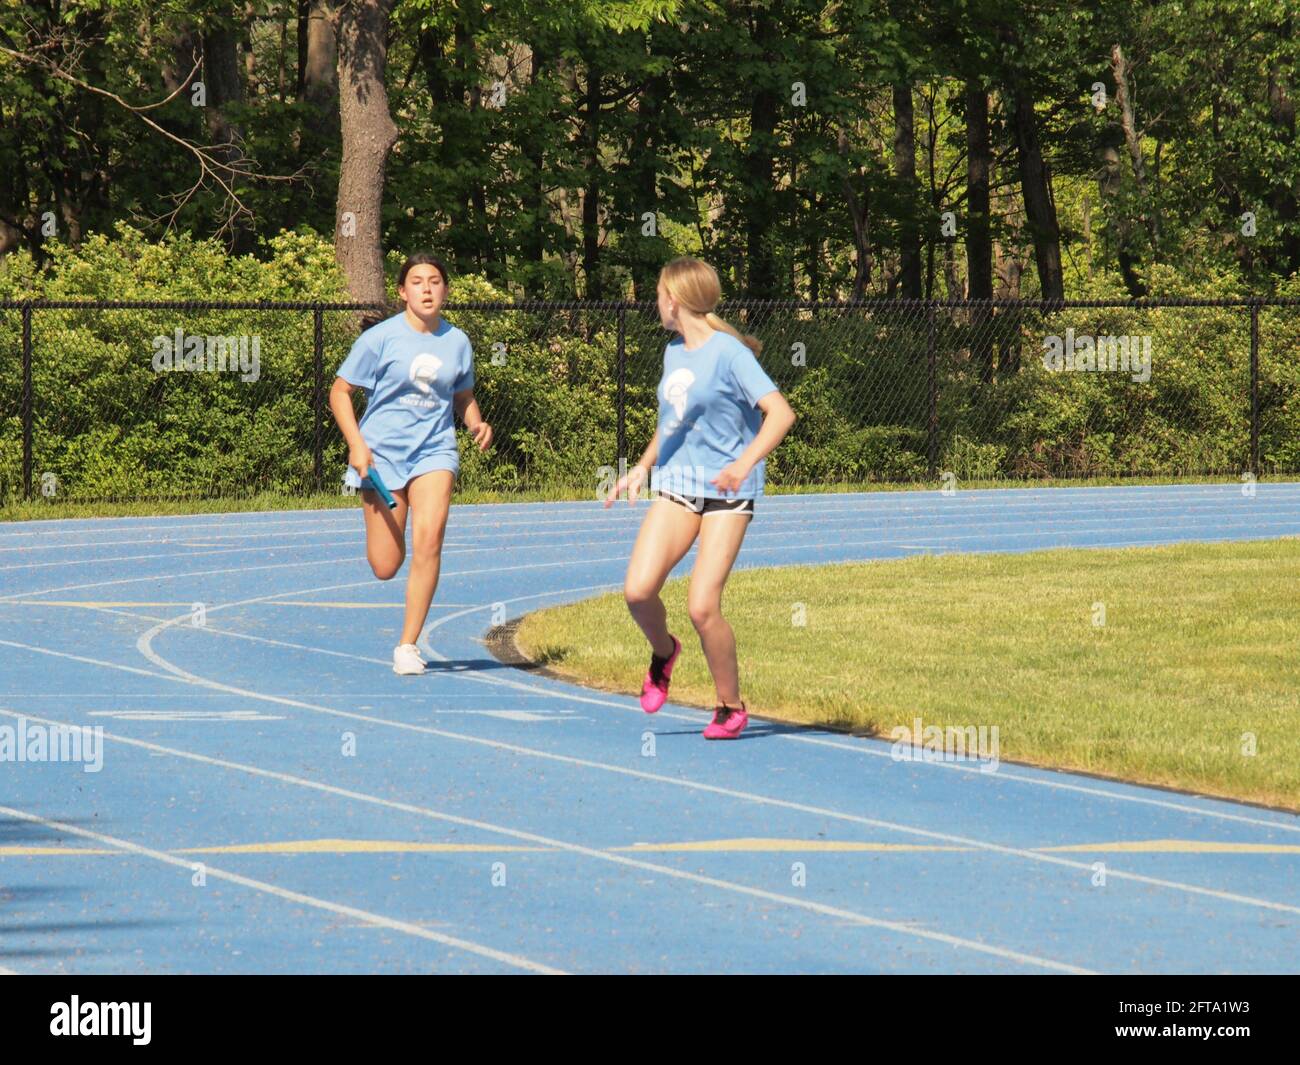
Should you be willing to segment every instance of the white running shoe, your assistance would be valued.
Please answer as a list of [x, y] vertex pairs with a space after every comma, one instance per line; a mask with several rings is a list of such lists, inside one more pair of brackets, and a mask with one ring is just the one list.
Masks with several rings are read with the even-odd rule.
[[427, 664], [420, 654], [416, 644], [403, 644], [396, 647], [394, 651], [394, 672], [400, 675], [411, 675], [422, 674], [425, 670]]

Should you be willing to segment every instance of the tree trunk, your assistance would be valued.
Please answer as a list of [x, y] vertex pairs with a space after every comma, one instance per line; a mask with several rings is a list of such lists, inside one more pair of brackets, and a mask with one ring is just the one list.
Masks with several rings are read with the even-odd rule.
[[[1108, 235], [1113, 233], [1116, 259], [1125, 286], [1131, 298], [1140, 298], [1146, 295], [1146, 289], [1138, 272], [1138, 260], [1132, 251], [1133, 225], [1123, 211], [1114, 201], [1122, 186], [1120, 155], [1117, 136], [1112, 138], [1115, 143], [1103, 144], [1099, 152], [1098, 188], [1102, 202], [1112, 201], [1106, 212], [1111, 221], [1107, 231]], [[1109, 251], [1109, 236], [1106, 247]]]
[[[994, 241], [996, 298], [1010, 300], [1022, 298], [1022, 280], [1026, 262], [1023, 234], [1023, 210], [1011, 191], [1001, 192], [997, 213], [1006, 223], [1007, 239]], [[998, 368], [1002, 374], [1016, 374], [1020, 366], [1021, 338], [1021, 315], [1015, 310], [1004, 311], [994, 319], [999, 323], [997, 330]]]
[[302, 0], [299, 27], [300, 52], [299, 57], [299, 101], [303, 104], [302, 121], [304, 129], [311, 134], [305, 144], [296, 138], [295, 146], [301, 148], [305, 161], [326, 152], [331, 154], [337, 150], [340, 134], [339, 124], [340, 118], [337, 36], [337, 0]]
[[[636, 198], [630, 222], [638, 236], [631, 242], [633, 288], [635, 299], [642, 300], [654, 298], [657, 281], [660, 242], [639, 237], [640, 216], [646, 211], [658, 211], [658, 179], [661, 154], [660, 133], [665, 103], [671, 98], [671, 86], [667, 75], [654, 75], [639, 98], [629, 160], [634, 176], [632, 182]], [[653, 36], [650, 47], [651, 55], [655, 54]]]
[[[1285, 233], [1281, 250], [1283, 259], [1272, 264], [1274, 270], [1286, 276], [1300, 270], [1300, 229], [1297, 225], [1300, 209], [1300, 182], [1289, 183], [1280, 172], [1274, 179], [1269, 199], [1271, 209]], [[1292, 93], [1296, 87], [1288, 76], [1288, 71], [1276, 60], [1269, 65], [1268, 82], [1269, 118], [1288, 157], [1294, 159], [1296, 151], [1296, 102]], [[1289, 17], [1277, 30], [1277, 40], [1290, 41], [1292, 32], [1292, 21]]]
[[[852, 222], [855, 253], [855, 273], [851, 299], [862, 299], [869, 285], [871, 268], [869, 238], [869, 204], [866, 194], [861, 199], [854, 190], [850, 176], [846, 175], [842, 184], [846, 204]], [[841, 156], [848, 156], [848, 139], [846, 131], [840, 129], [837, 139], [837, 147]]]
[[582, 202], [582, 228], [583, 250], [582, 266], [586, 299], [601, 299], [602, 286], [599, 274], [599, 210], [601, 183], [599, 168], [600, 70], [593, 63], [588, 63], [586, 88], [583, 115], [584, 164], [586, 176]]
[[[520, 240], [522, 261], [538, 268], [524, 275], [528, 289], [536, 289], [541, 283], [541, 266], [544, 260], [545, 244], [544, 224], [547, 218], [547, 206], [544, 193], [544, 131], [535, 124], [526, 140], [525, 153], [528, 163], [528, 174], [522, 181], [522, 196], [525, 216], [528, 220], [527, 227]], [[549, 59], [543, 45], [533, 38], [530, 77], [530, 87], [536, 88]], [[598, 179], [588, 173], [588, 187], [584, 191], [584, 235], [587, 199], [591, 192], [591, 183]], [[591, 78], [599, 82], [599, 74], [589, 70], [588, 97], [592, 97]], [[590, 208], [595, 212], [597, 205], [594, 198]], [[588, 115], [588, 122], [598, 121], [595, 117]], [[586, 250], [584, 246], [584, 272], [586, 268]], [[587, 275], [587, 283], [591, 284], [591, 276]], [[595, 108], [599, 111], [598, 100]]]
[[[193, 28], [188, 25], [181, 25], [174, 30], [171, 35], [160, 41], [164, 53], [161, 74], [164, 85], [169, 94], [190, 83], [187, 79], [194, 66], [197, 41]], [[183, 94], [178, 99], [187, 106], [190, 102], [187, 95]]]
[[298, 0], [297, 7], [297, 69], [295, 98], [300, 99], [304, 98], [309, 47], [309, 29], [311, 10], [311, 0]]
[[[821, 238], [815, 230], [809, 233], [807, 254], [808, 298], [813, 301], [821, 299]], [[816, 219], [820, 216], [821, 204], [815, 192], [810, 195], [809, 207], [812, 219]]]
[[[967, 220], [966, 247], [967, 297], [973, 300], [991, 299], [993, 295], [993, 255], [990, 218], [990, 173], [992, 162], [990, 145], [988, 92], [985, 87], [971, 80], [965, 90], [967, 161]], [[971, 336], [971, 356], [984, 382], [991, 382], [993, 377], [993, 336], [990, 326], [993, 315], [991, 307], [972, 307], [970, 314]]]
[[204, 111], [207, 120], [209, 136], [216, 147], [214, 154], [224, 162], [233, 162], [242, 156], [240, 145], [242, 134], [238, 126], [231, 121], [226, 113], [228, 106], [243, 103], [243, 84], [238, 56], [239, 31], [235, 28], [234, 11], [228, 10], [223, 24], [210, 29], [203, 34], [204, 63], [203, 72], [206, 100]]
[[920, 298], [922, 294], [922, 281], [920, 248], [921, 240], [915, 213], [917, 191], [913, 97], [910, 83], [900, 83], [893, 86], [893, 97], [895, 128], [893, 145], [894, 157], [894, 173], [907, 204], [900, 218], [899, 242], [900, 268], [898, 279], [904, 298]]
[[257, 92], [256, 83], [257, 79], [256, 56], [254, 37], [256, 18], [256, 9], [254, 3], [248, 2], [244, 8], [243, 32], [240, 38], [240, 44], [243, 50], [244, 82], [249, 96], [254, 97]]
[[339, 73], [336, 34], [337, 12], [332, 0], [303, 0], [303, 6], [309, 10], [305, 28], [300, 27], [300, 41], [305, 36], [305, 56], [300, 56], [301, 84], [301, 95], [306, 101], [333, 112], [339, 90]]
[[[1114, 44], [1111, 51], [1112, 71], [1116, 88], [1116, 103], [1119, 111], [1121, 127], [1129, 153], [1140, 202], [1145, 205], [1152, 203], [1148, 186], [1145, 162], [1142, 150], [1140, 135], [1137, 129], [1130, 92], [1128, 75], [1129, 67], [1119, 44]], [[1140, 215], [1140, 221], [1146, 226], [1154, 249], [1158, 249], [1160, 236], [1158, 216], [1144, 208]]]
[[382, 240], [382, 210], [387, 158], [399, 135], [390, 115], [385, 81], [389, 16], [392, 0], [348, 0], [339, 8], [337, 24], [342, 150], [336, 212], [336, 258], [346, 278], [351, 296], [358, 301], [381, 303], [385, 298]]
[[1020, 180], [1027, 224], [1034, 244], [1035, 258], [1043, 299], [1064, 299], [1059, 230], [1051, 189], [1050, 173], [1041, 150], [1032, 92], [1023, 73], [1017, 72], [1012, 78], [1013, 124], [1018, 147]]
[[[749, 117], [750, 131], [743, 163], [746, 191], [745, 241], [747, 266], [746, 291], [749, 297], [770, 298], [775, 296], [777, 283], [774, 247], [772, 238], [776, 212], [773, 183], [776, 143], [775, 132], [780, 99], [774, 89], [765, 84], [751, 92]], [[780, 4], [770, 11], [760, 8], [755, 12], [753, 37], [769, 63], [776, 60], [775, 48], [780, 32]]]

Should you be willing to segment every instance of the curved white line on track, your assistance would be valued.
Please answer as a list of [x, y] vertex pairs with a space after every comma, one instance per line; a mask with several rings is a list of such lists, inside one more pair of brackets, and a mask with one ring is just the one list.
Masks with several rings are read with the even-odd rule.
[[[904, 923], [870, 917], [857, 912], [625, 856], [534, 833], [354, 791], [287, 774], [138, 740], [104, 731], [103, 738], [154, 752], [298, 786], [340, 797], [545, 846], [586, 857], [735, 893], [902, 935], [925, 939], [1059, 972], [1092, 975], [1092, 970], [939, 932], [916, 928]], [[193, 863], [82, 829], [68, 828], [72, 832], [140, 852], [192, 870]], [[10, 812], [30, 820], [42, 819], [0, 806], [0, 812]], [[49, 719], [29, 718], [47, 725], [67, 724]], [[246, 878], [235, 878], [235, 874], [225, 874], [225, 878], [244, 883]], [[378, 916], [356, 911], [369, 921]], [[1, 709], [0, 714], [20, 716]]]
[[[1183, 812], [1292, 831], [1300, 831], [1300, 827], [1217, 811], [1206, 810], [1139, 796], [1119, 795], [1105, 790], [1082, 785], [1020, 777], [1002, 771], [997, 778], [1038, 786], [1050, 787], [1117, 800], [1158, 806]], [[242, 567], [200, 572], [158, 575], [66, 586], [38, 591], [17, 593], [0, 597], [0, 602], [55, 592], [168, 579], [187, 579], [191, 577], [246, 572], [257, 570], [301, 567], [314, 565], [347, 563], [355, 561], [355, 557], [350, 555], [343, 559], [330, 559], [257, 567]], [[532, 685], [521, 681], [507, 680], [503, 678], [481, 677], [471, 673], [461, 673], [463, 678], [477, 682], [510, 686], [532, 693], [600, 705], [607, 705], [626, 710], [634, 709], [628, 705], [597, 697], [580, 695]], [[372, 579], [318, 586], [306, 589], [292, 590], [261, 598], [272, 599], [318, 591], [368, 586], [376, 582]], [[817, 742], [870, 754], [869, 749], [847, 748], [830, 740], [818, 740], [808, 737], [785, 736], [805, 742]], [[968, 768], [942, 763], [916, 763], [916, 764], [948, 769], [964, 769]], [[696, 718], [683, 715], [673, 715], [666, 711], [661, 711], [661, 716], [667, 717], [672, 716], [680, 720], [695, 722]], [[462, 614], [456, 614], [437, 620], [428, 627], [435, 627]], [[587, 562], [612, 561], [624, 561], [624, 555], [613, 559], [583, 560]], [[1115, 546], [1140, 546], [1142, 541], [1129, 541]], [[525, 596], [504, 601], [512, 602], [541, 596]], [[1230, 803], [1231, 800], [1206, 797], [1210, 801]], [[477, 609], [488, 609], [492, 604], [486, 604], [482, 607], [460, 612], [464, 614]], [[617, 587], [612, 584], [587, 587], [594, 589], [601, 587]], [[560, 589], [553, 593], [540, 593], [540, 595], [563, 594]], [[786, 565], [811, 564], [806, 562], [794, 562]], [[808, 545], [812, 550], [823, 545]], [[838, 546], [861, 546], [857, 544], [844, 544]], [[112, 665], [111, 663], [101, 663], [95, 660], [95, 664]], [[843, 561], [867, 561], [861, 559]], [[495, 569], [490, 572], [505, 572]]]
[[[1102, 787], [1016, 774], [1003, 768], [996, 774], [983, 773], [977, 765], [941, 762], [915, 762], [916, 766], [950, 771], [975, 773], [991, 783], [1005, 782], [1069, 792], [1110, 800], [1150, 806], [1184, 814], [1300, 833], [1300, 825], [1193, 806], [1180, 802], [1112, 791]], [[532, 684], [524, 680], [494, 677], [466, 671], [455, 673], [459, 679], [503, 687], [532, 695], [603, 706], [641, 714], [640, 708], [627, 702]], [[497, 603], [507, 604], [585, 592], [613, 591], [622, 586], [618, 583], [600, 583], [530, 594], [469, 607], [428, 623], [418, 642], [429, 658], [445, 662], [452, 660], [432, 647], [428, 637], [431, 630], [474, 613], [491, 610]], [[312, 653], [388, 666], [389, 660], [241, 633], [208, 625], [205, 632]], [[865, 742], [855, 743], [788, 732], [775, 733], [773, 739], [810, 744], [858, 755], [893, 760], [892, 754]], [[701, 711], [694, 715], [661, 710], [657, 717], [698, 725]], [[166, 622], [162, 618], [125, 611], [105, 611], [156, 622]], [[1212, 796], [1202, 796], [1208, 802], [1231, 804], [1233, 800]], [[291, 591], [265, 597], [264, 601], [306, 592]], [[147, 675], [168, 680], [166, 674], [140, 671]], [[1119, 785], [1138, 789], [1144, 786], [1116, 781]], [[92, 664], [113, 665], [99, 660], [80, 659]], [[792, 723], [792, 727], [816, 728]], [[1281, 816], [1294, 816], [1280, 810]]]
[[[989, 782], [1006, 781], [1021, 784], [1045, 787], [1113, 800], [1153, 806], [1183, 813], [1300, 833], [1300, 816], [1278, 811], [1284, 816], [1295, 816], [1296, 823], [1291, 824], [1217, 810], [1211, 810], [1147, 796], [1122, 794], [1099, 787], [1019, 775], [1002, 769], [996, 774], [983, 773], [978, 766], [957, 763], [918, 761], [909, 764], [936, 769], [975, 773]], [[449, 661], [428, 643], [428, 634], [434, 629], [479, 611], [489, 610], [499, 602], [507, 605], [538, 598], [604, 589], [616, 590], [620, 584], [607, 584], [561, 589], [500, 600], [464, 609], [431, 621], [420, 636], [420, 646], [429, 656]], [[857, 754], [894, 760], [891, 753], [866, 743], [853, 744], [837, 740], [791, 733], [776, 733], [773, 738], [822, 746]], [[556, 689], [533, 685], [523, 681], [463, 674], [465, 679], [480, 679], [485, 683], [504, 684], [541, 696], [578, 698]], [[582, 696], [581, 701], [644, 713], [638, 707], [597, 696]], [[665, 710], [658, 711], [657, 717], [698, 723], [698, 718]], [[1204, 801], [1229, 804], [1233, 800], [1205, 795]], [[1142, 788], [1142, 784], [1127, 784], [1133, 788]], [[815, 728], [792, 723], [792, 727]]]
[[[1006, 781], [1040, 787], [1045, 787], [1113, 800], [1153, 806], [1194, 815], [1290, 831], [1300, 832], [1300, 826], [1215, 810], [1202, 809], [1175, 802], [1136, 795], [1119, 794], [1100, 787], [1022, 776], [1002, 770], [996, 775], [980, 774], [995, 781]], [[467, 671], [456, 675], [466, 680], [507, 687], [536, 695], [616, 708], [621, 710], [641, 712], [639, 708], [609, 699], [530, 684], [526, 681], [484, 676]], [[617, 588], [618, 584], [608, 583], [498, 600], [451, 614], [430, 623], [421, 637], [422, 646], [434, 657], [446, 659], [428, 645], [427, 634], [429, 630], [478, 610], [488, 610], [497, 602], [510, 603], [580, 591]], [[833, 740], [780, 733], [779, 738], [834, 747], [840, 750], [870, 756], [889, 757], [866, 746], [848, 745]], [[372, 585], [373, 579], [339, 584], [332, 584], [288, 591], [228, 606], [323, 591]], [[955, 764], [920, 762], [915, 764], [937, 769], [973, 772], [978, 768]], [[661, 717], [697, 724], [699, 718], [665, 710], [660, 712]], [[343, 653], [299, 644], [287, 644], [294, 649], [338, 655]], [[92, 664], [127, 669], [131, 667], [70, 655], [69, 657]], [[267, 639], [244, 634], [225, 633], [221, 630], [211, 630], [222, 634], [237, 635], [254, 640]], [[1231, 800], [1205, 796], [1206, 801], [1231, 803]], [[165, 579], [170, 576], [189, 577], [191, 573], [139, 579]], [[23, 648], [29, 646], [0, 640], [0, 644]], [[380, 659], [370, 659], [363, 656], [352, 656], [358, 660], [379, 663]], [[160, 677], [165, 675], [144, 671], [137, 671], [149, 676]], [[242, 572], [242, 567], [217, 573]], [[1142, 785], [1128, 785], [1137, 788]]]
[[[162, 631], [188, 619], [188, 613], [154, 626], [137, 640], [137, 649], [152, 663], [175, 674], [181, 682], [196, 684], [230, 693], [317, 712], [508, 751], [517, 754], [637, 778], [851, 822], [1004, 855], [1092, 873], [1092, 864], [948, 833], [944, 833], [727, 788], [678, 777], [671, 777], [479, 737], [339, 710], [317, 704], [270, 695], [214, 681], [186, 671], [157, 654], [151, 647], [152, 640]], [[1108, 868], [1109, 877], [1161, 888], [1300, 915], [1299, 906]], [[208, 613], [246, 604], [242, 602], [216, 605]]]

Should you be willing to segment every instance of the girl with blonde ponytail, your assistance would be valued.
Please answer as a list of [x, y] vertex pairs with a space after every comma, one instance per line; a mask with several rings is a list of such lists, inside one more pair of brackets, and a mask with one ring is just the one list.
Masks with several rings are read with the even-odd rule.
[[665, 348], [657, 431], [639, 462], [608, 492], [606, 508], [625, 491], [631, 505], [650, 479], [650, 494], [656, 497], [642, 524], [624, 582], [628, 608], [651, 645], [652, 659], [642, 688], [641, 707], [650, 714], [658, 711], [666, 701], [671, 672], [683, 646], [668, 630], [666, 610], [659, 593], [668, 575], [698, 539], [699, 549], [690, 580], [688, 610], [713, 677], [717, 699], [713, 719], [703, 732], [707, 739], [737, 739], [749, 719], [740, 693], [734, 632], [721, 612], [722, 593], [763, 487], [765, 457], [780, 443], [796, 419], [792, 409], [757, 360], [763, 346], [755, 337], [744, 335], [714, 313], [722, 291], [716, 270], [700, 260], [684, 257], [669, 262], [660, 273], [657, 305], [663, 326], [679, 334]]

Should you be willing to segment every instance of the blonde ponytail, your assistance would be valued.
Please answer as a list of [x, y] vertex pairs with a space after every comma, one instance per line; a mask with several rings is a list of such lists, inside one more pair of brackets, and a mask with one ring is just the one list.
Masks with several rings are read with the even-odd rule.
[[740, 333], [737, 329], [722, 319], [715, 312], [708, 312], [705, 317], [707, 322], [712, 328], [729, 334], [739, 340], [749, 348], [756, 357], [761, 354], [763, 343], [754, 336]]
[[708, 264], [696, 258], [685, 256], [672, 260], [663, 267], [659, 278], [669, 292], [681, 305], [695, 313], [704, 315], [711, 328], [728, 334], [745, 344], [757, 357], [764, 346], [756, 337], [741, 333], [713, 312], [721, 297], [721, 286], [716, 270]]

